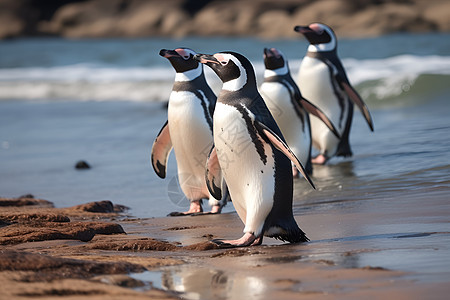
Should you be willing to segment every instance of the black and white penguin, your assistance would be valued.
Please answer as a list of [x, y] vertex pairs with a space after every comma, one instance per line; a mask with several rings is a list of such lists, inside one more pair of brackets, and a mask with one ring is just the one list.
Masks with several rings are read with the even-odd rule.
[[[312, 144], [309, 113], [319, 118], [333, 133], [339, 139], [339, 135], [333, 124], [323, 112], [313, 104], [303, 97], [297, 85], [292, 78], [290, 72], [287, 60], [281, 51], [274, 48], [264, 48], [264, 62], [265, 66], [264, 81], [260, 88], [260, 92], [289, 146], [299, 159], [309, 174], [312, 172], [311, 155], [311, 150]], [[293, 175], [297, 177], [297, 169], [293, 167]]]
[[216, 178], [224, 177], [235, 208], [240, 218], [245, 225], [244, 234], [239, 240], [215, 240], [221, 247], [236, 247], [262, 244], [263, 235], [294, 243], [309, 241], [303, 232], [298, 226], [293, 216], [292, 206], [293, 196], [293, 185], [292, 170], [290, 160], [292, 160], [305, 178], [313, 185], [300, 162], [286, 144], [281, 132], [258, 91], [253, 67], [247, 58], [235, 52], [221, 52], [213, 55], [201, 54], [196, 55], [195, 59], [209, 66], [216, 73], [223, 83], [222, 89], [218, 97], [213, 119], [214, 139], [215, 146], [209, 156], [206, 178], [210, 192], [219, 199], [221, 195], [215, 195], [214, 187], [220, 185]]
[[187, 199], [191, 201], [189, 210], [185, 212], [174, 212], [168, 215], [174, 216], [198, 214], [203, 213], [202, 200], [207, 197], [212, 208], [211, 213], [220, 213], [221, 209], [226, 203], [226, 197], [220, 201], [211, 196], [206, 185], [205, 176], [207, 158], [213, 143], [213, 127], [212, 118], [216, 102], [216, 96], [206, 81], [203, 70], [203, 65], [193, 59], [196, 52], [187, 48], [178, 48], [174, 50], [162, 49], [159, 54], [168, 59], [176, 72], [175, 81], [169, 98], [168, 109], [168, 120], [160, 131], [153, 144], [151, 156], [152, 165], [158, 177], [165, 178], [167, 159], [173, 147], [177, 163], [179, 181], [181, 188]]
[[353, 114], [353, 104], [357, 105], [363, 114], [372, 132], [373, 130], [373, 121], [366, 105], [353, 87], [351, 86], [341, 62], [337, 54], [337, 39], [333, 31], [329, 26], [319, 23], [314, 23], [307, 26], [296, 26], [294, 30], [304, 35], [310, 44], [306, 55], [302, 61], [300, 66], [297, 83], [304, 97], [308, 99], [322, 110], [331, 120], [336, 125], [341, 138], [339, 139], [321, 122], [311, 119], [313, 146], [319, 150], [319, 155], [313, 159], [313, 163], [324, 164], [333, 156], [351, 156], [352, 152], [349, 142], [349, 137]]

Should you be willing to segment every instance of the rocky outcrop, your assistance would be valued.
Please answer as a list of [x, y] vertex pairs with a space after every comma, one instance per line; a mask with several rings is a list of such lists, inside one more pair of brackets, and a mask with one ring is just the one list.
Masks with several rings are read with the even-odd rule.
[[21, 36], [52, 35], [73, 38], [124, 37], [146, 37], [155, 36], [182, 37], [191, 35], [206, 36], [220, 35], [225, 36], [256, 36], [262, 38], [288, 38], [298, 36], [292, 29], [295, 25], [322, 22], [330, 24], [340, 36], [372, 36], [397, 32], [428, 32], [433, 31], [450, 32], [450, 2], [445, 0], [358, 0], [354, 1], [336, 0], [239, 0], [222, 1], [218, 0], [96, 0], [72, 1], [2, 0], [0, 4], [0, 39]]

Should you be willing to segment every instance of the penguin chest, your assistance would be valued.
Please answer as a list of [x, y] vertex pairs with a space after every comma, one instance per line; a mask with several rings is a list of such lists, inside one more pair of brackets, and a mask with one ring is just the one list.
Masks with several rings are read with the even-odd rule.
[[242, 220], [246, 223], [246, 217], [249, 210], [253, 212], [259, 210], [267, 213], [259, 216], [260, 223], [264, 221], [273, 204], [275, 163], [272, 147], [264, 141], [254, 127], [251, 121], [251, 116], [245, 115], [248, 111], [239, 111], [233, 106], [217, 102], [214, 117], [214, 141], [220, 165], [229, 189], [229, 191], [237, 212]]
[[262, 84], [261, 89], [261, 93], [270, 111], [281, 131], [287, 143], [301, 161], [303, 163], [305, 163], [309, 156], [309, 150], [311, 141], [310, 137], [309, 118], [303, 109], [296, 110], [292, 99], [291, 92], [282, 84], [275, 82], [267, 82]]
[[[302, 62], [300, 67], [298, 79], [298, 85], [304, 97], [316, 105], [324, 112], [337, 128], [340, 133], [342, 133], [344, 129], [347, 116], [348, 105], [349, 105], [345, 95], [340, 89], [335, 79], [334, 72], [330, 67], [318, 59], [309, 57], [305, 57]], [[317, 135], [317, 132], [328, 133], [329, 131], [325, 124], [316, 118], [311, 118], [311, 126], [313, 130], [313, 135]], [[338, 141], [331, 133], [326, 135], [330, 135], [330, 139]]]
[[204, 170], [204, 163], [212, 145], [212, 133], [206, 117], [207, 112], [203, 108], [207, 106], [202, 104], [203, 99], [198, 99], [194, 93], [186, 92], [172, 92], [170, 96], [168, 110], [168, 121], [170, 134], [172, 143], [177, 161], [178, 166], [189, 171], [197, 165], [201, 165]]
[[327, 114], [330, 110], [334, 110], [339, 108], [338, 102], [336, 98], [332, 70], [323, 62], [315, 58], [305, 57], [302, 62], [299, 70], [298, 81], [297, 83], [303, 96], [310, 101], [315, 104]]

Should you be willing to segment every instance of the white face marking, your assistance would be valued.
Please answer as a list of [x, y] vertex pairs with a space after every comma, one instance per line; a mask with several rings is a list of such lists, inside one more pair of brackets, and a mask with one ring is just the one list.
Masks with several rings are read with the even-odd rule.
[[289, 70], [286, 64], [281, 68], [280, 68], [273, 70], [266, 69], [264, 73], [264, 78], [267, 78], [278, 75], [284, 75], [288, 73], [289, 71]]
[[176, 81], [181, 82], [186, 81], [190, 81], [196, 78], [202, 74], [202, 64], [199, 64], [197, 68], [192, 70], [187, 71], [182, 73], [176, 73], [175, 80]]
[[240, 71], [240, 75], [238, 78], [228, 81], [224, 83], [222, 88], [223, 90], [234, 91], [240, 90], [247, 82], [247, 73], [245, 69], [242, 65], [240, 61], [234, 56], [230, 54], [222, 53], [216, 53], [218, 54], [214, 54], [214, 56], [220, 63], [220, 64], [224, 66], [228, 64], [230, 60], [233, 61]]
[[197, 54], [196, 52], [192, 50], [187, 48], [183, 49], [184, 48], [179, 48], [174, 50], [185, 60], [188, 60], [191, 56], [191, 55], [193, 56]]
[[334, 34], [330, 29], [330, 28], [322, 24], [315, 23], [308, 26], [316, 32], [320, 34], [321, 32], [325, 31], [330, 35], [331, 39], [329, 43], [313, 45], [311, 44], [309, 45], [308, 50], [310, 52], [322, 52], [334, 50], [336, 47], [336, 38]]

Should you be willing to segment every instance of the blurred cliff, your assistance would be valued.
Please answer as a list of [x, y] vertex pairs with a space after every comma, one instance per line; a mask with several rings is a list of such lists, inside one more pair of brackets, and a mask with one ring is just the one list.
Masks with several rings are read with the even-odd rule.
[[307, 24], [316, 21], [327, 23], [333, 27], [338, 35], [350, 37], [373, 36], [397, 32], [450, 32], [450, 1], [446, 0], [356, 0], [352, 1], [340, 0], [230, 0], [226, 1], [212, 0], [0, 0], [0, 39], [27, 36], [60, 36], [72, 38], [131, 37], [163, 36], [168, 37], [182, 37], [191, 35], [206, 36], [220, 35], [225, 36], [254, 36], [262, 38], [287, 38], [299, 36], [293, 30], [294, 25]]

